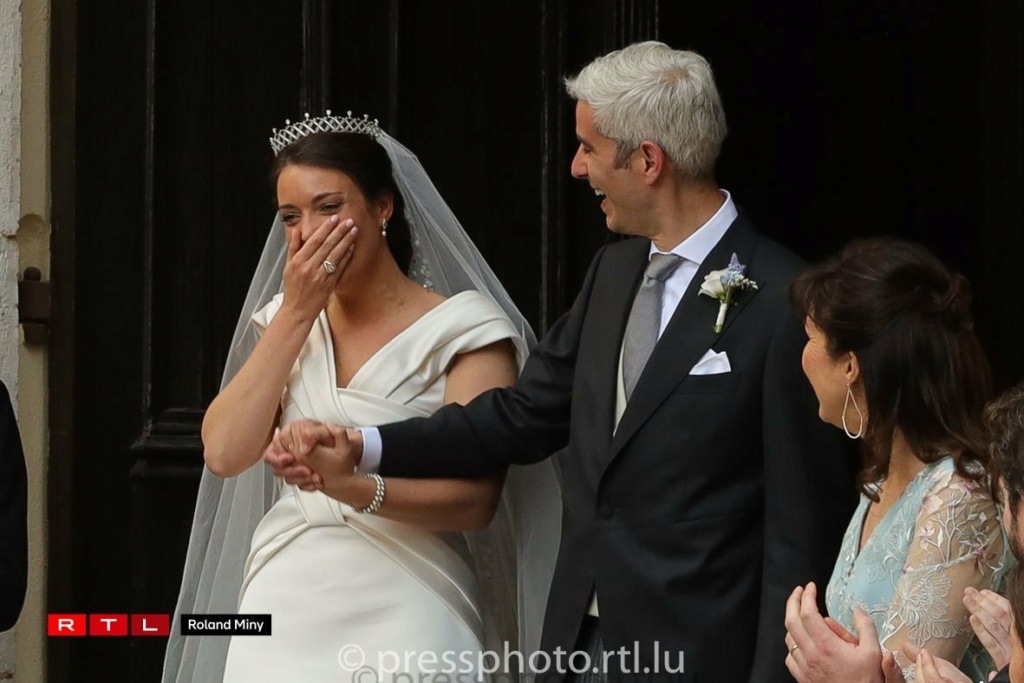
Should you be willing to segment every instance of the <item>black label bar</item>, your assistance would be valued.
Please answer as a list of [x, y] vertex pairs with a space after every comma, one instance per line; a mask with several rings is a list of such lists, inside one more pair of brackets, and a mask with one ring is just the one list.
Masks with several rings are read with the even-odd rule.
[[271, 635], [271, 614], [181, 614], [180, 619], [181, 633], [186, 636], [197, 635], [239, 636], [241, 635], [262, 636]]

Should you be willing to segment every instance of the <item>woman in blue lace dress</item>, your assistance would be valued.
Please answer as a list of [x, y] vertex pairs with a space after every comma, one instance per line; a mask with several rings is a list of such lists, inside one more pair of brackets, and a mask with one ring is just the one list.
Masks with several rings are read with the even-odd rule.
[[963, 277], [950, 272], [930, 251], [914, 243], [887, 237], [854, 241], [837, 256], [807, 271], [792, 287], [792, 302], [805, 319], [808, 338], [802, 364], [820, 402], [820, 418], [864, 441], [860, 502], [848, 527], [825, 597], [828, 618], [818, 613], [818, 586], [796, 587], [787, 606], [786, 664], [799, 683], [832, 683], [915, 680], [914, 664], [901, 651], [907, 641], [954, 663], [976, 680], [993, 669], [971, 628], [963, 601], [964, 588], [1001, 590], [1013, 561], [990, 488], [983, 409], [991, 394], [990, 369], [972, 323], [969, 285]]

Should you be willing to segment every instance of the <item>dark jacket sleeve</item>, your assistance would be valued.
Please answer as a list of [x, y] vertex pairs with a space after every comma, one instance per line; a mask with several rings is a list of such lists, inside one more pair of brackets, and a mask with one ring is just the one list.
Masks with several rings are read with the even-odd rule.
[[488, 474], [512, 464], [526, 464], [541, 461], [568, 444], [572, 391], [581, 331], [596, 271], [604, 249], [594, 257], [581, 291], [571, 309], [561, 317], [532, 351], [517, 382], [512, 388], [489, 390], [464, 406], [453, 404], [444, 407], [428, 418], [416, 418], [379, 427], [383, 453], [378, 473], [385, 476], [424, 477], [470, 477]]
[[998, 672], [996, 676], [993, 678], [991, 683], [1012, 683], [1009, 674], [1009, 665]]
[[10, 397], [6, 386], [0, 383], [0, 631], [7, 630], [14, 626], [21, 611], [26, 591], [27, 565], [27, 476], [20, 434]]
[[818, 402], [802, 370], [801, 355], [807, 339], [802, 327], [788, 308], [770, 346], [764, 381], [763, 416], [765, 515], [764, 561], [756, 654], [750, 683], [780, 683], [793, 681], [785, 666], [785, 604], [792, 590], [813, 580], [817, 584], [820, 608], [824, 616], [824, 596], [839, 550], [843, 534], [857, 502], [855, 476], [858, 457], [855, 443], [818, 417]]

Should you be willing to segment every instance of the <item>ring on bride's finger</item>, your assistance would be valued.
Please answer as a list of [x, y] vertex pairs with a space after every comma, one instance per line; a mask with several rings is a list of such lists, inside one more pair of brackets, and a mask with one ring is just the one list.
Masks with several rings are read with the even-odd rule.
[[789, 650], [790, 654], [791, 654], [797, 650], [800, 647], [799, 644], [794, 644], [793, 646], [789, 648]]
[[327, 274], [332, 274], [336, 271], [337, 267], [332, 261], [328, 259], [323, 261], [322, 265]]

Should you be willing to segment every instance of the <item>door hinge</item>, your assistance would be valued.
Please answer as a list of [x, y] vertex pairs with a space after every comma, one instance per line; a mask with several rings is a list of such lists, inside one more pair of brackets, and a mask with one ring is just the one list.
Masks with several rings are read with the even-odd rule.
[[51, 283], [42, 279], [42, 274], [39, 268], [30, 266], [26, 268], [18, 283], [18, 305], [19, 323], [23, 326], [25, 343], [31, 345], [43, 345], [47, 344], [51, 310]]

